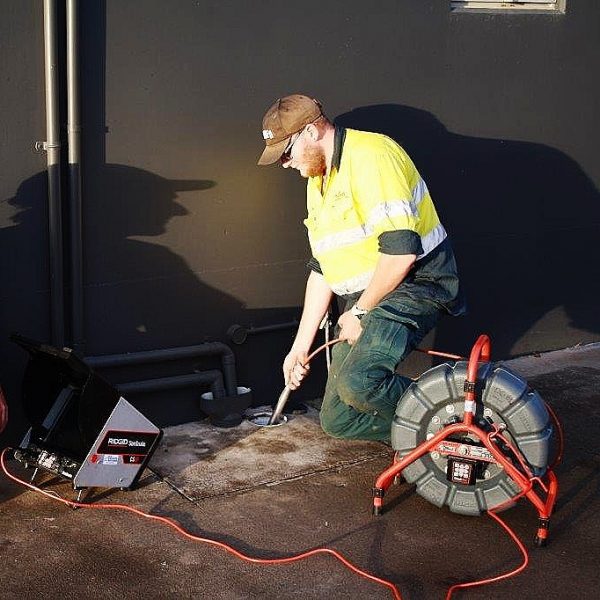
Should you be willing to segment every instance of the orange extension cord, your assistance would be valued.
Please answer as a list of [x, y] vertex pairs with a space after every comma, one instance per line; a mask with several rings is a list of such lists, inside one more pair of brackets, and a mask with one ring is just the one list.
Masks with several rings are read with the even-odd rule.
[[[403, 600], [400, 591], [392, 582], [375, 576], [357, 567], [337, 551], [322, 546], [296, 555], [274, 559], [262, 559], [246, 555], [225, 543], [191, 534], [173, 520], [166, 517], [150, 514], [127, 505], [109, 503], [88, 504], [67, 500], [24, 481], [13, 475], [7, 469], [5, 463], [5, 455], [9, 448], [5, 448], [0, 455], [0, 464], [5, 475], [17, 483], [27, 488], [40, 493], [47, 497], [73, 508], [122, 510], [169, 526], [188, 539], [220, 548], [247, 562], [266, 565], [287, 564], [305, 559], [318, 554], [331, 555], [352, 572], [366, 579], [388, 588], [392, 593], [395, 600]], [[529, 561], [527, 550], [514, 531], [495, 513], [508, 504], [513, 503], [527, 493], [536, 482], [543, 486], [539, 478], [533, 477], [526, 465], [520, 459], [520, 454], [497, 429], [489, 434], [489, 438], [500, 437], [521, 463], [530, 480], [530, 487], [504, 503], [487, 511], [488, 516], [495, 520], [507, 533], [517, 546], [523, 558], [523, 562], [513, 570], [491, 578], [455, 584], [447, 590], [446, 600], [451, 600], [453, 593], [458, 590], [493, 583], [516, 575], [525, 569]], [[557, 427], [559, 439], [559, 447], [557, 455], [552, 464], [552, 468], [561, 461], [564, 447], [564, 437], [562, 427], [554, 411], [546, 405]], [[308, 358], [305, 365], [321, 350], [340, 341], [335, 339], [318, 348]]]
[[[527, 550], [516, 534], [496, 513], [505, 506], [515, 502], [523, 496], [537, 483], [546, 491], [546, 487], [539, 477], [533, 475], [518, 451], [500, 431], [498, 427], [487, 435], [490, 440], [498, 436], [514, 455], [529, 479], [529, 486], [514, 497], [487, 511], [487, 515], [494, 519], [508, 534], [517, 546], [523, 558], [523, 562], [517, 567], [511, 571], [492, 578], [456, 584], [449, 588], [445, 600], [450, 600], [455, 590], [484, 585], [512, 577], [523, 571], [528, 566], [529, 558]], [[556, 455], [548, 469], [552, 469], [562, 461], [564, 449], [564, 431], [555, 411], [546, 403], [544, 403], [556, 427], [558, 438], [558, 446]]]
[[[169, 526], [188, 539], [220, 548], [247, 562], [266, 565], [287, 564], [305, 559], [318, 554], [325, 554], [333, 556], [351, 571], [358, 575], [385, 587], [391, 591], [395, 600], [403, 600], [400, 591], [392, 582], [375, 576], [357, 567], [337, 551], [327, 548], [321, 547], [292, 556], [275, 559], [261, 559], [243, 554], [228, 544], [212, 539], [194, 535], [188, 532], [172, 519], [148, 513], [124, 504], [107, 503], [89, 504], [67, 500], [24, 481], [12, 474], [7, 470], [5, 462], [5, 455], [9, 448], [5, 448], [0, 455], [0, 464], [5, 475], [17, 483], [31, 490], [38, 492], [51, 499], [62, 503], [72, 508], [122, 510]], [[459, 589], [484, 585], [499, 581], [518, 574], [526, 568], [529, 559], [527, 551], [522, 543], [508, 525], [493, 512], [503, 507], [503, 504], [486, 513], [493, 519], [505, 530], [518, 547], [523, 557], [523, 562], [515, 569], [498, 576], [481, 580], [456, 584], [449, 588], [445, 600], [450, 600], [454, 592]], [[525, 494], [527, 489], [507, 502], [513, 502]]]
[[357, 567], [337, 551], [327, 548], [317, 548], [292, 556], [274, 559], [262, 559], [246, 555], [227, 544], [213, 539], [197, 536], [190, 533], [173, 520], [169, 518], [150, 514], [127, 505], [110, 503], [87, 504], [68, 500], [55, 495], [26, 482], [11, 474], [7, 469], [5, 463], [5, 455], [9, 448], [5, 448], [0, 456], [0, 461], [2, 469], [7, 476], [15, 482], [54, 500], [62, 503], [72, 508], [97, 509], [109, 509], [126, 511], [145, 518], [165, 524], [174, 529], [180, 534], [190, 540], [203, 543], [220, 548], [247, 562], [266, 565], [287, 564], [321, 554], [331, 555], [339, 561], [350, 570], [360, 576], [384, 586], [390, 590], [396, 600], [402, 600], [401, 594], [395, 585], [389, 581], [375, 576]]

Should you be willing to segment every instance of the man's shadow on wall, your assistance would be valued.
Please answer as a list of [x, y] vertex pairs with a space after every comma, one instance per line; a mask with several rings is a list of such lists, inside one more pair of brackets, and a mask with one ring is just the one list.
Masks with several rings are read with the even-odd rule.
[[[186, 217], [189, 212], [176, 198], [180, 192], [189, 192], [196, 203], [206, 202], [205, 192], [216, 184], [208, 180], [170, 180], [145, 170], [119, 164], [105, 164], [89, 170], [91, 183], [85, 191], [83, 212], [84, 330], [84, 355], [120, 353], [199, 343], [211, 339], [222, 339], [228, 325], [240, 319], [239, 314], [244, 308], [239, 300], [204, 283], [190, 268], [183, 258], [161, 243], [159, 238], [173, 217]], [[5, 212], [0, 231], [0, 253], [4, 277], [0, 318], [0, 349], [3, 383], [7, 388], [11, 413], [7, 433], [13, 443], [27, 428], [20, 401], [20, 382], [27, 356], [7, 339], [12, 331], [46, 342], [50, 339], [48, 321], [50, 312], [47, 207], [47, 173], [43, 171], [21, 182], [13, 197], [2, 203]], [[197, 403], [179, 406], [184, 416], [177, 415], [163, 402], [145, 403], [147, 416], [165, 424], [177, 417], [191, 420], [200, 416]], [[152, 372], [123, 373], [119, 371], [103, 373], [112, 382], [149, 378], [161, 375], [160, 367], [153, 367]], [[218, 359], [201, 361], [201, 369], [220, 367]], [[67, 287], [65, 291], [67, 336], [70, 292]], [[69, 256], [68, 239], [64, 239], [65, 257]], [[190, 371], [195, 367], [191, 364], [184, 367]], [[174, 367], [166, 364], [165, 371]], [[68, 264], [64, 274], [68, 278]]]
[[[170, 180], [145, 170], [125, 165], [105, 164], [93, 170], [94, 185], [86, 190], [83, 212], [85, 327], [87, 342], [86, 355], [143, 350], [169, 345], [175, 326], [178, 330], [176, 338], [182, 339], [181, 315], [194, 316], [186, 321], [185, 342], [194, 343], [221, 334], [243, 306], [237, 299], [202, 282], [192, 271], [183, 258], [161, 243], [158, 237], [165, 233], [167, 225], [173, 217], [186, 217], [190, 212], [176, 199], [179, 192], [194, 192], [194, 202], [203, 203], [202, 193], [217, 184], [209, 180]], [[11, 278], [11, 287], [26, 289], [36, 285], [47, 285], [48, 258], [39, 259], [48, 253], [46, 222], [46, 172], [41, 172], [21, 183], [14, 197], [7, 202], [13, 209], [13, 227], [3, 230], [1, 243], [5, 256], [18, 256]], [[36, 269], [35, 284], [28, 272], [31, 265]], [[68, 239], [64, 239], [65, 256], [69, 256]], [[221, 317], [215, 315], [216, 306]]]
[[453, 243], [469, 307], [468, 317], [458, 319], [444, 318], [436, 330], [434, 346], [439, 349], [464, 354], [480, 332], [487, 332], [492, 336], [494, 357], [500, 358], [540, 349], [555, 348], [593, 339], [600, 331], [600, 323], [594, 305], [600, 291], [600, 251], [596, 243], [600, 226], [600, 196], [594, 185], [574, 161], [561, 152], [540, 144], [463, 136], [450, 132], [429, 112], [401, 105], [375, 105], [357, 109], [339, 116], [335, 122], [342, 126], [384, 133], [399, 142], [409, 153], [426, 182]]
[[[86, 286], [86, 321], [84, 329], [88, 334], [87, 354], [133, 351], [172, 346], [175, 340], [181, 345], [197, 343], [222, 336], [233, 316], [241, 310], [242, 304], [235, 298], [202, 282], [183, 258], [168, 247], [173, 244], [172, 237], [161, 243], [160, 235], [165, 234], [168, 223], [175, 218], [192, 218], [189, 210], [176, 198], [180, 192], [189, 192], [188, 200], [200, 214], [208, 211], [211, 200], [207, 192], [217, 184], [209, 180], [170, 180], [139, 168], [110, 163], [90, 167], [89, 174], [95, 186], [88, 185], [84, 196], [87, 207], [84, 211], [84, 239], [88, 252], [85, 258]], [[208, 233], [202, 229], [209, 226], [207, 220], [193, 219], [198, 225], [197, 234], [199, 238]]]
[[[217, 184], [210, 180], [171, 180], [140, 168], [111, 163], [88, 165], [83, 197], [84, 345], [84, 356], [142, 351], [218, 340], [228, 342], [225, 333], [233, 323], [268, 323], [288, 321], [297, 316], [299, 307], [254, 309], [248, 310], [240, 300], [203, 282], [182, 257], [171, 249], [173, 239], [160, 241], [170, 221], [177, 218], [195, 219], [197, 238], [210, 238], [211, 219], [197, 216], [211, 213], [211, 190]], [[1, 264], [6, 277], [2, 295], [4, 308], [0, 313], [0, 354], [11, 407], [10, 427], [13, 434], [26, 428], [19, 401], [19, 383], [27, 356], [7, 339], [12, 331], [46, 342], [50, 337], [48, 326], [49, 315], [47, 201], [47, 173], [43, 171], [21, 182], [13, 198], [3, 203], [6, 215], [0, 231]], [[265, 350], [263, 360], [258, 361], [252, 345], [236, 347], [238, 383], [252, 386], [256, 397], [267, 403], [276, 398], [272, 388], [273, 364], [278, 365], [292, 330], [276, 333], [270, 338], [273, 349]], [[195, 400], [191, 398], [180, 403], [176, 411], [161, 398], [143, 397], [145, 415], [162, 425], [196, 419], [201, 416]], [[148, 372], [115, 370], [102, 373], [112, 382], [169, 375], [174, 367], [185, 370], [221, 368], [220, 358], [216, 355], [180, 364], [151, 365]], [[177, 198], [184, 192], [189, 210]], [[67, 304], [71, 295], [67, 288], [65, 296]], [[65, 238], [65, 256], [70, 252]]]
[[[233, 324], [266, 325], [291, 322], [299, 316], [299, 306], [248, 308], [241, 300], [206, 283], [173, 248], [177, 242], [185, 246], [186, 240], [174, 240], [173, 234], [160, 241], [171, 219], [184, 219], [194, 224], [193, 236], [207, 243], [193, 246], [206, 254], [206, 262], [201, 254], [194, 257], [196, 264], [208, 264], [216, 252], [230, 252], [232, 248], [219, 248], [214, 245], [226, 243], [214, 233], [221, 230], [222, 216], [215, 202], [215, 182], [208, 180], [169, 180], [142, 169], [115, 164], [99, 164], [88, 167], [88, 176], [95, 184], [87, 186], [84, 196], [89, 207], [84, 216], [86, 247], [90, 250], [86, 260], [86, 272], [95, 278], [87, 281], [85, 330], [89, 340], [87, 355], [128, 352], [199, 344], [208, 341], [220, 341], [232, 345], [226, 334]], [[254, 403], [265, 404], [275, 401], [278, 390], [273, 390], [273, 372], [279, 373], [279, 366], [295, 332], [290, 328], [269, 334], [268, 338], [233, 347], [239, 384], [252, 387]], [[203, 370], [221, 367], [219, 356], [194, 361]], [[198, 415], [198, 409], [188, 411], [187, 420], [194, 420]], [[176, 197], [182, 192], [186, 192], [185, 207]], [[161, 376], [153, 364], [151, 377]], [[186, 421], [186, 415], [181, 411], [179, 422]], [[244, 275], [226, 275], [230, 278]]]

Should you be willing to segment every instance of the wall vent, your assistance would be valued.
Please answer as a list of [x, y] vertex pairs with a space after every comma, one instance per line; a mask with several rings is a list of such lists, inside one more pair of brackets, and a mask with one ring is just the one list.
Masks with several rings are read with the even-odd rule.
[[487, 0], [451, 0], [450, 5], [452, 11], [463, 12], [519, 12], [538, 13], [542, 12], [549, 13], [565, 13], [566, 0], [523, 0], [509, 1]]

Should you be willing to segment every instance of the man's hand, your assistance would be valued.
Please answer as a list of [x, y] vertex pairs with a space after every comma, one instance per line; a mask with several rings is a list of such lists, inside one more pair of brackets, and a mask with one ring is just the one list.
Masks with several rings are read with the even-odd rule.
[[283, 372], [285, 384], [292, 389], [297, 389], [308, 372], [308, 366], [304, 367], [310, 348], [323, 318], [326, 313], [334, 293], [321, 274], [311, 270], [307, 283], [304, 305], [297, 334], [291, 349], [283, 362]]
[[338, 325], [340, 326], [340, 330], [339, 339], [347, 341], [350, 345], [354, 344], [362, 332], [362, 328], [359, 319], [349, 311], [347, 311], [341, 315], [338, 321]]
[[304, 378], [308, 373], [309, 369], [309, 365], [303, 366], [306, 361], [308, 355], [307, 351], [301, 350], [294, 350], [292, 349], [285, 358], [283, 365], [283, 372], [285, 384], [293, 390], [297, 389], [301, 384]]

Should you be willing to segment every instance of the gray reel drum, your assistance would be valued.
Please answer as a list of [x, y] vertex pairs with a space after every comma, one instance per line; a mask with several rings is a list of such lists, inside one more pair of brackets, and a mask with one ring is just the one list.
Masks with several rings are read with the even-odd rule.
[[[542, 399], [523, 379], [505, 367], [487, 363], [479, 365], [477, 380], [477, 403], [473, 423], [485, 431], [492, 431], [492, 424], [506, 428], [502, 433], [522, 454], [534, 475], [541, 476], [546, 472], [553, 433], [550, 416]], [[407, 389], [398, 404], [391, 431], [392, 445], [401, 458], [446, 426], [463, 420], [464, 398], [464, 385], [467, 373], [467, 361], [459, 361], [455, 365], [441, 364], [427, 371]], [[504, 503], [503, 509], [508, 508], [521, 490], [498, 464], [491, 462], [477, 462], [473, 484], [454, 483], [448, 475], [448, 457], [432, 450], [405, 468], [401, 473], [408, 482], [416, 484], [416, 492], [439, 508], [446, 505], [455, 513], [475, 516]], [[467, 444], [477, 446], [481, 441], [471, 434], [465, 434], [455, 440]]]

